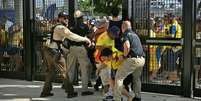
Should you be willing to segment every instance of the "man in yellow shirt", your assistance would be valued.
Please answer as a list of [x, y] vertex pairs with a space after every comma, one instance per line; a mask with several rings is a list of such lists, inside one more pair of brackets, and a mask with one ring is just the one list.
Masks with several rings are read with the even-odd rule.
[[109, 82], [110, 78], [109, 80], [110, 76], [110, 69], [105, 67], [107, 66], [101, 62], [103, 61], [100, 60], [100, 57], [102, 49], [107, 48], [105, 47], [110, 48], [111, 48], [114, 43], [114, 42], [108, 35], [107, 29], [108, 27], [108, 23], [106, 19], [101, 19], [100, 21], [99, 19], [97, 26], [96, 24], [97, 28], [97, 31], [101, 31], [98, 33], [101, 33], [97, 36], [96, 41], [96, 46], [95, 48], [96, 50], [94, 54], [95, 58], [96, 63], [97, 62], [96, 66], [97, 68], [96, 72], [97, 76], [99, 76], [101, 79], [103, 87], [104, 91], [103, 89], [103, 94], [107, 93], [109, 87], [110, 81]]
[[[101, 60], [101, 56], [102, 50], [104, 50], [106, 48], [112, 50], [113, 54], [114, 53], [113, 57], [118, 57], [118, 56], [123, 54], [122, 52], [118, 51], [115, 47], [115, 41], [114, 43], [115, 36], [119, 36], [118, 34], [120, 33], [120, 29], [116, 26], [111, 27], [107, 32], [108, 23], [105, 19], [101, 19], [103, 20], [100, 20], [98, 28], [101, 28], [105, 30], [98, 36], [98, 37], [96, 41], [96, 49], [95, 56], [97, 63], [98, 61], [97, 68], [97, 75], [101, 77], [102, 83], [104, 87], [103, 94], [105, 94], [106, 98], [108, 97], [106, 96], [112, 96], [112, 92], [110, 92], [114, 85], [114, 78], [112, 78], [111, 71], [111, 69], [116, 70], [119, 64], [120, 66], [121, 62], [115, 61], [103, 61]], [[110, 90], [108, 89], [111, 88]]]

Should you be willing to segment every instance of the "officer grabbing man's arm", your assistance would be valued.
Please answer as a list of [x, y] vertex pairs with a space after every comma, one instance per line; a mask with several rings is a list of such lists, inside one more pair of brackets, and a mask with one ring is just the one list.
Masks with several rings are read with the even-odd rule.
[[67, 28], [68, 26], [68, 16], [66, 12], [61, 12], [60, 14], [59, 12], [58, 19], [59, 24], [55, 27], [53, 31], [54, 31], [53, 38], [53, 39], [58, 40], [64, 40], [62, 39], [66, 38], [72, 41], [79, 42], [86, 42], [90, 47], [91, 43], [91, 42], [88, 38], [84, 37], [81, 36], [72, 32]]
[[65, 60], [64, 55], [60, 50], [61, 50], [61, 46], [64, 39], [64, 38], [68, 38], [70, 40], [78, 42], [84, 42], [88, 43], [89, 47], [91, 45], [91, 41], [88, 38], [77, 35], [73, 33], [67, 28], [68, 24], [68, 14], [65, 12], [60, 12], [58, 16], [58, 23], [52, 30], [50, 42], [45, 46], [44, 47], [42, 53], [43, 51], [43, 58], [48, 68], [46, 77], [43, 89], [40, 96], [42, 97], [53, 96], [53, 93], [51, 93], [52, 87], [52, 83], [54, 76], [57, 73], [54, 71], [59, 71], [62, 77], [64, 85], [64, 88], [68, 98], [76, 97], [78, 94], [74, 90], [72, 83], [69, 78], [67, 71], [66, 64]]

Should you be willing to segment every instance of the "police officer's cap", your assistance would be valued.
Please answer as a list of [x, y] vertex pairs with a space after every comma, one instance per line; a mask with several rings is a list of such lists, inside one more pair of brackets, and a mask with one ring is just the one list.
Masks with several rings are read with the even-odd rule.
[[59, 17], [68, 17], [68, 13], [64, 11], [63, 11], [59, 13], [58, 16]]

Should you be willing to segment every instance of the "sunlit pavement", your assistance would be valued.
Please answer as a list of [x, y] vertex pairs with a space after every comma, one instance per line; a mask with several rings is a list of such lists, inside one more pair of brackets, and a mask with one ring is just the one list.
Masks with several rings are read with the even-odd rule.
[[[53, 87], [53, 90], [54, 96], [45, 98], [41, 98], [39, 97], [40, 95], [41, 89], [42, 91], [43, 82], [39, 81], [31, 81], [33, 82], [20, 80], [6, 79], [0, 78], [0, 101], [102, 101], [102, 97], [100, 93], [101, 92], [95, 92], [95, 94], [91, 96], [81, 96], [79, 91], [81, 87], [77, 86], [76, 85], [76, 89], [79, 93], [79, 96], [75, 98], [70, 99], [66, 98], [66, 93], [61, 88], [61, 84], [55, 83]], [[147, 93], [143, 92], [142, 95], [142, 101], [201, 101], [201, 100], [195, 99], [181, 98], [183, 97], [171, 95], [159, 94]], [[94, 90], [92, 89], [91, 89], [92, 91]]]

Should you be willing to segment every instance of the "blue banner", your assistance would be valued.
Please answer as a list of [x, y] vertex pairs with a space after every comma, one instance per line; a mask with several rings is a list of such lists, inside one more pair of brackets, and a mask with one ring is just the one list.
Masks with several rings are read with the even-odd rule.
[[44, 14], [44, 17], [49, 20], [52, 19], [54, 19], [54, 15], [56, 10], [56, 2], [55, 4], [51, 4], [46, 10]]

